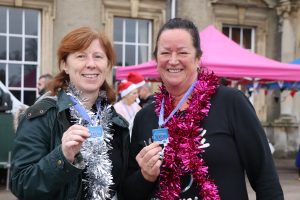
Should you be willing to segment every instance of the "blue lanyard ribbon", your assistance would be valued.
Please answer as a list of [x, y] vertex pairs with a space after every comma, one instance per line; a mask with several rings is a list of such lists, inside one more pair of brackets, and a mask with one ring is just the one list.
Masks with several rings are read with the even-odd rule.
[[159, 127], [163, 127], [171, 118], [183, 104], [185, 101], [191, 94], [197, 81], [194, 81], [192, 84], [181, 99], [177, 105], [170, 114], [164, 121], [163, 117], [164, 119], [164, 99], [163, 97], [160, 110], [159, 121]]
[[73, 106], [76, 111], [78, 111], [78, 112], [83, 118], [85, 120], [91, 125], [94, 126], [96, 125], [96, 121], [98, 118], [101, 111], [101, 100], [97, 101], [97, 114], [94, 120], [91, 119], [91, 118], [86, 111], [86, 109], [81, 105], [79, 103], [73, 96], [69, 96], [70, 98], [74, 103], [74, 105]]

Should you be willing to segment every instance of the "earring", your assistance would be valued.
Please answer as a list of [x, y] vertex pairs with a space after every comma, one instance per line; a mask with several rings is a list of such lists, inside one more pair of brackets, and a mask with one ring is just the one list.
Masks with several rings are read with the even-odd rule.
[[200, 67], [197, 67], [197, 73], [200, 73]]

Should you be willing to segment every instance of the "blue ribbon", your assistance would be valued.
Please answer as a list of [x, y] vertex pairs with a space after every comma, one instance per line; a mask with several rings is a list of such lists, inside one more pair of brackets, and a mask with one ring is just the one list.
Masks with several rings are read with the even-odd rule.
[[78, 111], [78, 112], [83, 118], [85, 120], [91, 125], [94, 126], [96, 125], [96, 120], [98, 119], [99, 115], [99, 114], [101, 111], [101, 100], [97, 101], [97, 113], [96, 117], [94, 121], [92, 121], [91, 117], [87, 114], [86, 109], [81, 105], [79, 103], [73, 96], [69, 96], [70, 98], [74, 103], [74, 105], [73, 106], [76, 111]]
[[197, 81], [194, 81], [192, 84], [181, 99], [177, 105], [170, 114], [164, 121], [163, 117], [164, 119], [164, 99], [163, 97], [160, 110], [159, 121], [159, 127], [163, 127], [166, 124], [182, 105], [185, 101], [191, 94]]

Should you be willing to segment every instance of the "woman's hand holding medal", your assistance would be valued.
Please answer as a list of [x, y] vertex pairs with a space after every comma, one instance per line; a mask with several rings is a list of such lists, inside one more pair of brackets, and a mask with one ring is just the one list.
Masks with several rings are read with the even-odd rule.
[[147, 146], [142, 149], [136, 157], [136, 159], [141, 169], [142, 174], [146, 180], [151, 182], [155, 182], [160, 173], [160, 167], [162, 163], [162, 161], [160, 158], [160, 153], [162, 150], [162, 148], [158, 142], [154, 142]]
[[89, 129], [83, 126], [75, 124], [68, 128], [69, 129], [65, 132], [64, 133], [62, 139], [62, 151], [66, 159], [71, 163], [73, 163], [74, 159], [76, 154], [79, 153], [82, 144], [90, 135], [88, 130]]

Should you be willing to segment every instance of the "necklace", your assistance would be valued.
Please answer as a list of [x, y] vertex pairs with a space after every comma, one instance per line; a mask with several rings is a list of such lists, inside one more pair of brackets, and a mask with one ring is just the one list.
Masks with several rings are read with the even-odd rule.
[[[164, 151], [164, 161], [161, 168], [159, 187], [160, 189], [157, 194], [161, 200], [170, 200], [179, 199], [181, 187], [180, 186], [180, 177], [190, 173], [197, 184], [201, 198], [205, 200], [218, 200], [220, 199], [217, 188], [213, 181], [208, 178], [208, 169], [201, 155], [202, 155], [205, 150], [199, 147], [201, 144], [202, 137], [200, 133], [203, 129], [200, 124], [200, 123], [208, 114], [210, 107], [210, 101], [211, 97], [215, 92], [218, 86], [218, 78], [213, 73], [201, 72], [198, 77], [193, 92], [188, 100], [188, 107], [186, 110], [186, 115], [174, 115], [164, 126], [169, 129], [169, 142]], [[168, 92], [164, 86], [160, 86], [160, 91], [156, 95], [155, 113], [159, 116], [161, 105], [164, 98], [164, 116], [168, 116], [174, 108], [173, 103], [174, 99]]]

